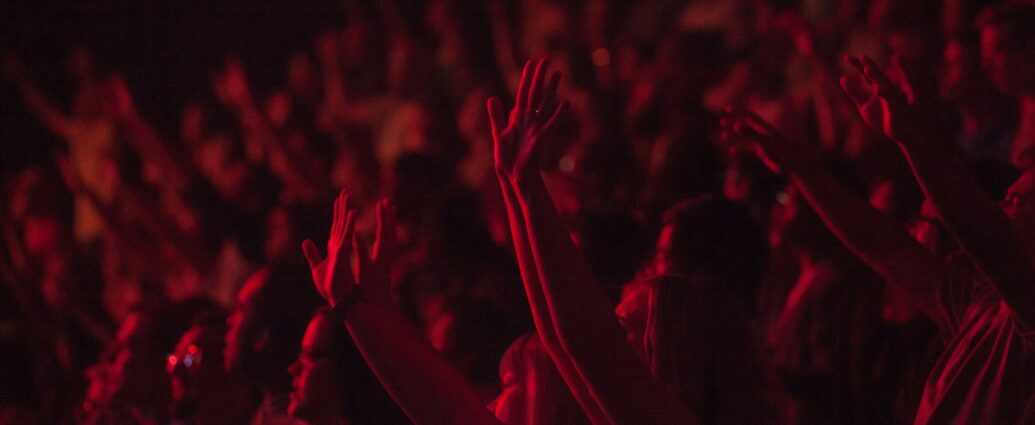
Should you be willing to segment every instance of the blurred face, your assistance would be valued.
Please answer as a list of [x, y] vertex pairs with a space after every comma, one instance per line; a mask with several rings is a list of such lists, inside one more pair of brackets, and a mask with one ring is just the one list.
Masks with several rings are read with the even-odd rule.
[[1007, 194], [1001, 202], [1001, 206], [1004, 212], [1014, 223], [1022, 238], [1026, 243], [1035, 245], [1035, 168], [1031, 168], [1022, 175], [1009, 189]]
[[202, 401], [206, 398], [214, 396], [207, 389], [214, 387], [225, 379], [221, 352], [223, 348], [223, 335], [216, 333], [212, 330], [196, 326], [188, 330], [181, 338], [174, 351], [167, 356], [166, 370], [171, 378], [173, 401], [179, 402]]
[[971, 72], [971, 58], [968, 57], [965, 47], [960, 42], [951, 42], [947, 44], [944, 54], [941, 72], [941, 85], [940, 89], [942, 98], [950, 100], [955, 100], [967, 95], [969, 91], [976, 89], [972, 84], [967, 84], [976, 77]]
[[303, 338], [301, 352], [297, 361], [288, 368], [293, 378], [288, 413], [302, 419], [311, 420], [339, 410], [341, 393], [335, 381], [335, 367], [332, 360], [333, 353], [334, 323], [324, 315], [317, 315], [310, 321]]
[[1000, 92], [1014, 96], [1035, 94], [1035, 83], [1031, 71], [1035, 65], [1035, 52], [1021, 48], [1015, 44], [1004, 29], [993, 26], [985, 26], [981, 32], [981, 48], [982, 66], [989, 78]]
[[[501, 363], [501, 392], [489, 407], [502, 422], [510, 425], [528, 423], [530, 397], [534, 397], [534, 391], [530, 391], [529, 381], [534, 382], [536, 378], [522, 375], [529, 375], [519, 373], [511, 363]], [[509, 356], [504, 359], [507, 359], [521, 356]]]

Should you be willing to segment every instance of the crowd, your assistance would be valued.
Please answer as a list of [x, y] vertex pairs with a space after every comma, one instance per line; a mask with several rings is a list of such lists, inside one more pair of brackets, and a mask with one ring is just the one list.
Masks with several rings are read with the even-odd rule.
[[23, 106], [54, 134], [51, 159], [2, 176], [0, 246], [0, 424], [785, 424], [1035, 424], [1035, 2], [1027, 0], [704, 0], [633, 2], [611, 0], [427, 1], [345, 0], [342, 27], [328, 29], [287, 61], [282, 86], [260, 88], [249, 79], [250, 64], [232, 55], [210, 70], [206, 95], [181, 106], [179, 133], [163, 131], [139, 107], [133, 81], [104, 68], [87, 48], [70, 48], [67, 70], [77, 89], [63, 108], [14, 50], [3, 52], [4, 83], [21, 95]]

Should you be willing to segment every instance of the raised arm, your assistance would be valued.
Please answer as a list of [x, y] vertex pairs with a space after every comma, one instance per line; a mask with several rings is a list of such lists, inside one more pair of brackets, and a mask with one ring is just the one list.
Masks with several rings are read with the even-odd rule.
[[536, 168], [542, 148], [549, 141], [553, 124], [567, 112], [567, 103], [553, 106], [552, 91], [543, 90], [546, 83], [545, 64], [540, 64], [534, 77], [526, 72], [519, 87], [516, 106], [507, 120], [498, 101], [490, 103], [490, 117], [496, 130], [508, 123], [500, 135], [509, 135], [517, 144], [515, 162], [530, 165], [516, 168], [520, 172], [507, 177], [521, 206], [530, 249], [556, 336], [594, 399], [611, 422], [616, 424], [673, 423], [697, 423], [696, 419], [680, 401], [651, 376], [647, 367], [627, 343], [607, 297], [571, 240]]
[[139, 114], [125, 80], [119, 75], [108, 80], [108, 88], [114, 101], [117, 121], [126, 139], [142, 159], [156, 167], [161, 176], [160, 183], [180, 194], [189, 187], [194, 176], [192, 167], [187, 159], [173, 148], [171, 144], [164, 140], [146, 120]]
[[945, 277], [946, 264], [912, 238], [896, 220], [874, 208], [810, 160], [808, 153], [801, 150], [755, 114], [743, 112], [722, 120], [724, 127], [723, 137], [735, 148], [748, 148], [775, 172], [782, 172], [788, 176], [832, 233], [861, 260], [892, 285], [904, 290], [923, 312], [933, 319], [938, 317], [936, 299], [937, 289]]
[[3, 70], [7, 80], [16, 86], [30, 111], [38, 117], [48, 129], [59, 136], [67, 138], [70, 126], [70, 120], [64, 113], [57, 109], [33, 83], [26, 73], [23, 65], [17, 57], [11, 52], [3, 52]]
[[[512, 241], [529, 304], [538, 334], [562, 377], [578, 403], [593, 424], [606, 424], [610, 423], [595, 400], [557, 337], [544, 294], [541, 287], [535, 261], [530, 247], [522, 209], [510, 180], [510, 176], [524, 172], [538, 172], [534, 170], [517, 170], [516, 160], [518, 153], [519, 141], [515, 139], [519, 131], [513, 122], [502, 123], [492, 120], [492, 127], [494, 146], [495, 169], [505, 204]], [[502, 112], [502, 104], [498, 98], [491, 98], [488, 103], [490, 117]], [[529, 61], [525, 66], [522, 87], [531, 84], [533, 62]], [[560, 78], [559, 73], [554, 73], [546, 89], [546, 93], [554, 94]], [[545, 71], [546, 59], [540, 61], [536, 74]], [[528, 167], [532, 165], [526, 162], [522, 163], [522, 167]]]
[[891, 138], [903, 152], [921, 188], [938, 212], [943, 223], [952, 234], [976, 267], [990, 279], [1014, 314], [1027, 324], [1035, 323], [1035, 293], [1030, 289], [1035, 282], [1035, 269], [1029, 249], [1019, 236], [1018, 230], [991, 196], [985, 193], [971, 177], [953, 143], [931, 119], [927, 119], [910, 104], [901, 90], [892, 84], [872, 60], [863, 58], [846, 58], [856, 71], [841, 78], [841, 83], [863, 118], [869, 125]]
[[[372, 257], [368, 256], [362, 243], [353, 234], [355, 211], [347, 192], [342, 191], [335, 204], [327, 258], [323, 259], [315, 243], [307, 239], [303, 244], [303, 251], [309, 263], [317, 290], [343, 319], [358, 348], [375, 374], [392, 397], [415, 424], [500, 424], [481, 401], [470, 384], [444, 360], [391, 302], [388, 274], [394, 243], [394, 212], [384, 200], [377, 205], [378, 229]], [[350, 261], [353, 248], [359, 260], [354, 274]]]
[[277, 133], [264, 115], [256, 105], [249, 88], [247, 78], [242, 65], [238, 60], [232, 58], [227, 60], [224, 69], [214, 82], [214, 89], [219, 99], [234, 112], [248, 140], [246, 146], [250, 160], [255, 161], [265, 160], [270, 168], [291, 191], [304, 199], [317, 199], [324, 187], [323, 181], [313, 169], [306, 169], [307, 155], [303, 152], [294, 152]]

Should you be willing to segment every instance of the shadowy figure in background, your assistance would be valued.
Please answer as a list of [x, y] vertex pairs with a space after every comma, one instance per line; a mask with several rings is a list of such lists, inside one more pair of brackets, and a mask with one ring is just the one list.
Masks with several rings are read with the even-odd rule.
[[[500, 369], [504, 389], [496, 401], [486, 409], [474, 386], [449, 364], [421, 335], [392, 302], [392, 290], [388, 276], [398, 248], [395, 238], [396, 225], [394, 209], [386, 200], [377, 204], [378, 227], [372, 251], [369, 255], [363, 238], [354, 232], [356, 208], [350, 201], [350, 194], [344, 189], [334, 205], [334, 220], [327, 245], [327, 258], [323, 257], [315, 243], [308, 239], [302, 246], [311, 269], [314, 284], [336, 315], [344, 322], [367, 363], [392, 397], [414, 423], [524, 424], [556, 418], [565, 420], [561, 424], [580, 423], [575, 405], [563, 401], [565, 393], [554, 391], [557, 380], [552, 368], [541, 362], [523, 363], [527, 357], [510, 355], [510, 363]], [[358, 269], [351, 266], [351, 254], [356, 251]]]
[[166, 424], [171, 397], [171, 386], [169, 377], [166, 373], [167, 355], [172, 352], [180, 335], [189, 328], [196, 317], [217, 310], [215, 304], [204, 298], [194, 298], [179, 302], [153, 301], [157, 304], [139, 304], [122, 323], [116, 340], [108, 346], [100, 362], [90, 367], [86, 373], [89, 383], [79, 414], [78, 422], [85, 424]]

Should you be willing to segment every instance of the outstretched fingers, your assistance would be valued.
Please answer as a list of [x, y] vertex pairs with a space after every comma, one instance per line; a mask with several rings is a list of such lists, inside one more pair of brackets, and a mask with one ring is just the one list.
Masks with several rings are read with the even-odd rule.
[[377, 224], [376, 237], [373, 252], [373, 258], [380, 262], [393, 255], [396, 247], [395, 232], [395, 206], [387, 199], [383, 199], [377, 205]]
[[487, 110], [489, 115], [492, 133], [493, 133], [494, 140], [498, 138], [507, 124], [503, 103], [499, 98], [494, 96], [487, 101]]
[[540, 101], [536, 106], [536, 110], [545, 116], [549, 113], [551, 117], [557, 107], [559, 106], [556, 101], [556, 92], [560, 81], [561, 75], [557, 70], [552, 73], [549, 83], [546, 86]]
[[315, 287], [322, 298], [328, 299], [328, 295], [324, 287], [325, 283], [321, 280], [321, 274], [317, 271], [323, 261], [320, 251], [315, 242], [307, 238], [302, 244], [302, 250], [310, 269]]
[[531, 88], [532, 72], [534, 72], [533, 67], [533, 61], [530, 60], [526, 62], [518, 88], [517, 94], [515, 100], [515, 105], [511, 115], [511, 119], [513, 122], [522, 123], [528, 112], [528, 106], [526, 100], [529, 94]]
[[541, 58], [538, 62], [534, 73], [532, 77], [531, 85], [525, 105], [529, 113], [532, 113], [532, 118], [538, 121], [541, 117], [539, 116], [544, 112], [539, 109], [543, 97], [544, 87], [546, 85], [547, 73], [546, 71], [550, 61], [546, 58]]

